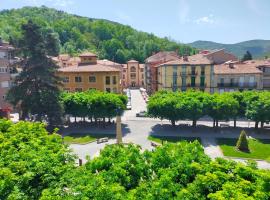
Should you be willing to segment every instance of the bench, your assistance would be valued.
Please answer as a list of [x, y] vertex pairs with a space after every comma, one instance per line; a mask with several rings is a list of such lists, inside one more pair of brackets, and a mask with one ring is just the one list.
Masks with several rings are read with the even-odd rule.
[[97, 139], [97, 144], [101, 143], [108, 142], [109, 138], [107, 137], [103, 137], [105, 138], [101, 138]]
[[230, 127], [230, 124], [224, 123], [220, 123], [220, 127]]

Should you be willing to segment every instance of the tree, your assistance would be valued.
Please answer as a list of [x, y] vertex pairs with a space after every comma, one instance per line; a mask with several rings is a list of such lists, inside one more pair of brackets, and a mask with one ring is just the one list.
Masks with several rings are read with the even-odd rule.
[[59, 87], [60, 82], [58, 77], [56, 77], [55, 73], [57, 69], [57, 65], [51, 60], [50, 55], [58, 51], [54, 49], [57, 45], [52, 44], [54, 40], [47, 41], [42, 34], [40, 27], [31, 21], [26, 24], [22, 25], [23, 36], [20, 43], [20, 48], [23, 55], [23, 59], [22, 66], [23, 70], [15, 80], [14, 84], [9, 91], [7, 98], [14, 106], [20, 106], [22, 113], [21, 119], [25, 119], [28, 114], [36, 114], [39, 121], [47, 116], [50, 125], [61, 124], [62, 108], [59, 99], [60, 92]]
[[241, 60], [243, 61], [252, 60], [252, 54], [248, 51], [246, 51], [246, 52]]
[[241, 151], [248, 152], [249, 152], [249, 149], [247, 136], [245, 131], [243, 131], [245, 130], [241, 131], [238, 141], [237, 140], [236, 148]]

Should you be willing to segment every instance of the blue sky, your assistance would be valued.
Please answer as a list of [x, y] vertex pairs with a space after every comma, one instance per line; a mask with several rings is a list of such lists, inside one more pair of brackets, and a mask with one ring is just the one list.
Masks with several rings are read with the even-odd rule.
[[107, 19], [132, 26], [138, 30], [149, 32], [162, 37], [167, 36], [180, 42], [186, 43], [198, 40], [207, 40], [225, 43], [233, 43], [253, 39], [270, 39], [270, 0], [0, 0], [0, 9], [19, 8], [25, 6], [37, 6], [44, 5], [66, 11], [71, 13], [89, 17]]

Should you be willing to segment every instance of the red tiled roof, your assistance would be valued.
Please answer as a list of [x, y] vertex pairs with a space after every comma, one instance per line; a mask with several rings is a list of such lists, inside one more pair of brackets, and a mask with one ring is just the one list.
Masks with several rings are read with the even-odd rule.
[[97, 64], [93, 64], [95, 65], [90, 65], [74, 66], [62, 68], [58, 69], [59, 72], [118, 72], [121, 70], [107, 65]]
[[214, 68], [214, 73], [217, 74], [263, 74], [261, 73], [263, 72], [258, 69], [256, 64], [250, 64], [240, 63], [236, 63], [231, 65], [232, 67], [228, 64], [215, 65]]
[[163, 61], [167, 62], [168, 61], [174, 60], [179, 58], [178, 54], [176, 52], [172, 51], [163, 51], [159, 52], [149, 57], [144, 61], [147, 63], [158, 62]]
[[91, 52], [86, 52], [81, 54], [80, 53], [79, 57], [89, 57], [87, 56], [92, 57], [97, 57], [97, 55]]

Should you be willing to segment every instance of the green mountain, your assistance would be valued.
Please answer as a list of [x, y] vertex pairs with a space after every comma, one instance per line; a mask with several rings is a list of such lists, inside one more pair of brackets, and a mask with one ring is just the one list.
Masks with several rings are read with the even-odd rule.
[[209, 41], [196, 41], [192, 43], [187, 44], [190, 45], [193, 47], [200, 49], [211, 49], [209, 50], [216, 49], [221, 49], [223, 48], [228, 51], [234, 54], [240, 58], [244, 55], [246, 51], [250, 51], [254, 58], [261, 58], [265, 55], [269, 54], [270, 50], [270, 40], [251, 40], [242, 42], [238, 43], [232, 44], [227, 44], [217, 43]]
[[100, 58], [106, 58], [117, 62], [124, 63], [130, 59], [135, 59], [142, 62], [154, 52], [157, 52], [162, 50], [173, 51], [179, 51], [179, 54], [193, 54], [197, 51], [189, 46], [175, 42], [167, 38], [160, 38], [154, 35], [136, 30], [128, 26], [106, 20], [89, 18], [74, 15], [42, 6], [43, 7], [25, 7], [20, 9], [4, 10], [0, 12], [0, 36], [6, 40], [10, 40], [17, 44], [21, 35], [21, 25], [25, 23], [30, 19], [42, 26], [42, 31], [52, 31], [57, 33], [61, 43], [61, 52], [75, 54], [85, 50], [89, 50], [97, 53]]

